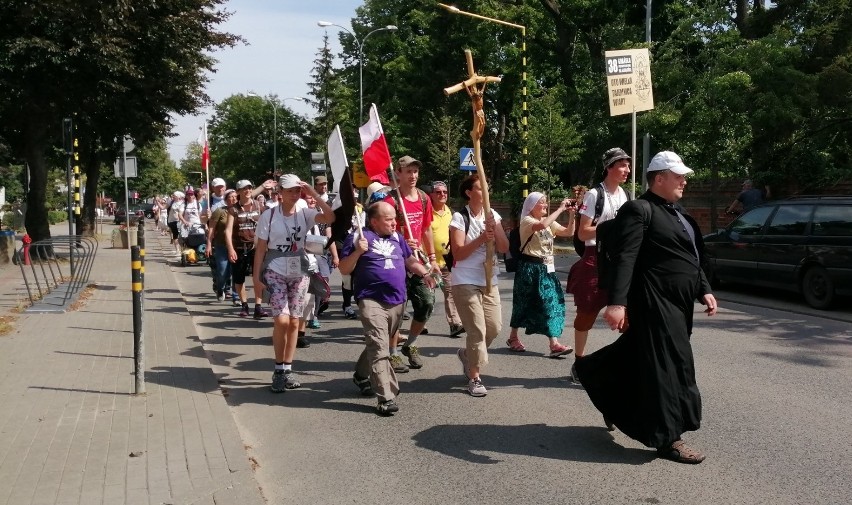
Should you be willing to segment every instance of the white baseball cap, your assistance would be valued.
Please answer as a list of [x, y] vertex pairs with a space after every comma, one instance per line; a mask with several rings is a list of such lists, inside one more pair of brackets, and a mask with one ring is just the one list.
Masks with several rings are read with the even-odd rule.
[[289, 189], [299, 187], [301, 187], [301, 180], [294, 174], [285, 174], [279, 178], [278, 184], [280, 189]]
[[648, 172], [668, 170], [679, 175], [686, 175], [694, 172], [692, 169], [686, 166], [679, 155], [671, 151], [661, 151], [652, 158], [647, 169]]
[[243, 180], [239, 180], [236, 185], [236, 187], [238, 190], [242, 189], [246, 187], [254, 187], [252, 183], [248, 180], [244, 179]]
[[211, 187], [224, 186], [226, 186], [226, 182], [221, 178], [214, 178], [211, 183]]

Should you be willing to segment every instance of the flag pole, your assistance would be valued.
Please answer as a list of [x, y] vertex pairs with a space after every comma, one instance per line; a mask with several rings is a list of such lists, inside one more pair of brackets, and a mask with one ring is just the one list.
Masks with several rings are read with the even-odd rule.
[[202, 156], [206, 178], [206, 186], [207, 208], [209, 210], [211, 205], [210, 192], [209, 160], [209, 144], [207, 132], [207, 125], [205, 120], [203, 125], [204, 139], [205, 144], [203, 147], [207, 152], [207, 156]]
[[[411, 229], [410, 222], [404, 205], [403, 198], [399, 189], [399, 183], [394, 170], [392, 158], [390, 154], [386, 141], [385, 146], [388, 151], [388, 157], [391, 161], [388, 168], [388, 171], [395, 187], [399, 202], [398, 204], [404, 219], [404, 223], [407, 234], [409, 238], [419, 241], [419, 237], [415, 239], [412, 234]], [[376, 105], [372, 103], [371, 110], [371, 116], [375, 111], [375, 115], [380, 134], [384, 137], [384, 133], [380, 118], [377, 111]]]

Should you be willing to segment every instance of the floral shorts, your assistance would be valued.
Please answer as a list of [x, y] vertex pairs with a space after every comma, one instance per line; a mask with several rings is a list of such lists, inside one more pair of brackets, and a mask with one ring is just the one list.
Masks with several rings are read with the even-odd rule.
[[267, 269], [264, 275], [264, 281], [270, 294], [270, 304], [272, 308], [272, 316], [277, 317], [281, 315], [298, 318], [302, 317], [308, 297], [307, 292], [309, 284], [309, 277], [305, 276], [294, 278], [287, 278], [280, 274], [269, 269]]

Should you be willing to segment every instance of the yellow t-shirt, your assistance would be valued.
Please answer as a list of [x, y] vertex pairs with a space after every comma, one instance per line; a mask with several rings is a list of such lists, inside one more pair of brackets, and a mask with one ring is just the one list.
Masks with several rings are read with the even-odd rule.
[[540, 221], [528, 215], [523, 218], [520, 225], [520, 231], [521, 247], [525, 244], [532, 234], [532, 238], [526, 246], [521, 252], [527, 255], [541, 258], [545, 258], [553, 255], [553, 249], [554, 239], [555, 235], [566, 228], [555, 222], [551, 223], [550, 227], [532, 233], [532, 226]]
[[432, 216], [431, 230], [433, 235], [434, 249], [436, 253], [436, 257], [437, 263], [440, 268], [444, 268], [446, 264], [444, 256], [449, 253], [449, 226], [452, 220], [453, 211], [449, 207], [445, 206], [444, 210], [439, 212], [433, 209]]

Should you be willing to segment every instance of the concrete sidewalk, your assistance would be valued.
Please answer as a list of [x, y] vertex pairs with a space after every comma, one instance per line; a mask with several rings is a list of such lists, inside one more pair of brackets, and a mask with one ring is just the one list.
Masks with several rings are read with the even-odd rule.
[[[76, 309], [63, 314], [18, 314], [12, 332], [0, 338], [0, 468], [0, 504], [232, 504], [249, 505], [265, 503], [232, 415], [213, 373], [165, 255], [170, 250], [154, 231], [147, 231], [145, 290], [146, 395], [134, 395], [132, 317], [129, 250], [112, 248], [108, 237], [112, 227], [107, 225], [90, 279], [90, 296]], [[9, 315], [19, 300], [21, 279], [16, 265], [0, 267], [0, 315]]]

